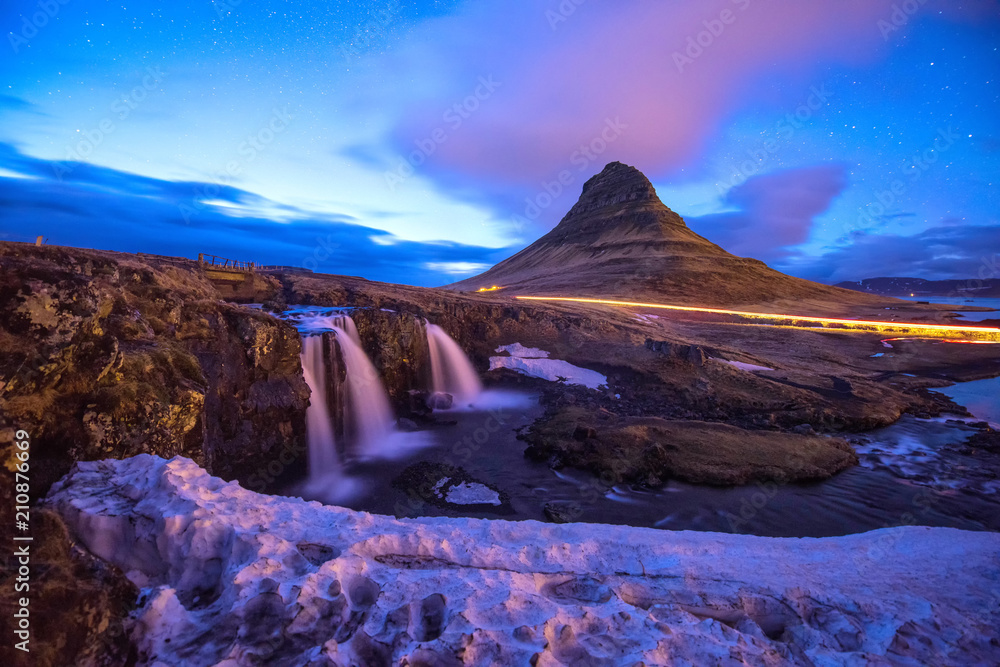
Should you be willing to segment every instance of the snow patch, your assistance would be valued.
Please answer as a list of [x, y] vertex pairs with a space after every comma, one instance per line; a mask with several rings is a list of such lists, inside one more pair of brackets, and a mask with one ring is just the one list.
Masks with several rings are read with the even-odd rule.
[[291, 498], [262, 495], [210, 476], [189, 459], [141, 455], [130, 459], [80, 462], [53, 488], [45, 504], [61, 514], [74, 537], [95, 554], [119, 566], [144, 589], [136, 614], [138, 662], [143, 665], [330, 664], [778, 664], [997, 664], [1000, 633], [1000, 588], [996, 556], [1000, 551], [1000, 533], [908, 526], [824, 539], [765, 538], [738, 534], [675, 532], [622, 526], [447, 518], [397, 519]]
[[462, 505], [489, 504], [498, 506], [502, 504], [499, 494], [495, 491], [484, 485], [476, 483], [467, 483], [463, 482], [450, 488], [445, 496], [445, 500], [450, 503]]
[[514, 357], [531, 358], [548, 358], [550, 353], [538, 348], [528, 348], [519, 343], [512, 344], [498, 347], [495, 351], [498, 353], [505, 352]]
[[562, 360], [549, 359], [549, 352], [536, 348], [528, 348], [517, 342], [509, 345], [498, 347], [496, 352], [508, 352], [511, 356], [498, 356], [490, 357], [490, 371], [505, 368], [532, 377], [585, 386], [593, 390], [607, 385], [607, 378], [603, 374], [576, 366]]

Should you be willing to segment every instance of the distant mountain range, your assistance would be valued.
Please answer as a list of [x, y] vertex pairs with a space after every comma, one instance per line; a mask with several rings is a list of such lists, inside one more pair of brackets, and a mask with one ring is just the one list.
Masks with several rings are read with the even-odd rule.
[[972, 279], [931, 281], [919, 278], [897, 277], [881, 277], [855, 281], [838, 282], [837, 287], [883, 296], [916, 296], [1000, 298], [1000, 280], [995, 279], [985, 280]]

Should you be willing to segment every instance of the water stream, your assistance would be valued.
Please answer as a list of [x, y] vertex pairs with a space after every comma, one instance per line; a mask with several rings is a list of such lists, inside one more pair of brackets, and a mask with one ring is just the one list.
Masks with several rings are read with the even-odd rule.
[[[689, 530], [749, 533], [766, 536], [817, 537], [857, 533], [888, 526], [911, 524], [1000, 531], [1000, 484], [995, 465], [984, 465], [983, 454], [963, 444], [977, 430], [968, 424], [978, 420], [1000, 421], [1000, 378], [964, 383], [940, 390], [970, 408], [975, 419], [919, 419], [908, 415], [891, 426], [865, 434], [856, 445], [861, 464], [821, 482], [805, 484], [761, 484], [732, 488], [714, 488], [671, 481], [656, 490], [623, 484], [609, 488], [587, 473], [568, 469], [556, 470], [523, 458], [524, 445], [515, 432], [543, 414], [536, 395], [512, 387], [483, 391], [477, 374], [457, 343], [438, 326], [426, 323], [434, 390], [455, 395], [455, 409], [446, 411], [443, 422], [417, 433], [397, 433], [392, 427], [393, 416], [382, 384], [361, 346], [349, 315], [328, 310], [322, 313], [298, 312], [291, 317], [303, 333], [303, 369], [314, 394], [308, 413], [310, 479], [287, 492], [364, 511], [405, 516], [498, 516], [458, 506], [443, 508], [413, 500], [415, 496], [391, 483], [411, 463], [426, 461], [460, 466], [476, 479], [498, 487], [508, 495], [514, 514], [503, 518], [545, 520], [545, 503], [561, 502], [575, 508], [578, 521]], [[335, 424], [327, 407], [329, 382], [322, 332], [335, 334], [348, 379], [343, 383], [345, 439], [339, 450], [334, 439]]]
[[425, 322], [431, 364], [432, 384], [432, 391], [436, 393], [445, 393], [453, 396], [456, 407], [466, 407], [475, 400], [483, 389], [478, 374], [460, 346], [440, 327], [434, 324]]
[[857, 446], [862, 464], [819, 483], [781, 485], [763, 484], [732, 488], [715, 488], [672, 481], [654, 490], [624, 484], [609, 489], [587, 473], [570, 469], [556, 470], [523, 458], [525, 443], [516, 438], [515, 429], [529, 424], [543, 413], [534, 394], [513, 390], [488, 390], [471, 409], [447, 413], [458, 423], [425, 432], [432, 442], [427, 448], [391, 462], [362, 465], [353, 470], [363, 489], [346, 506], [359, 510], [403, 516], [454, 516], [499, 517], [494, 512], [440, 507], [418, 502], [390, 483], [405, 467], [419, 460], [458, 465], [480, 480], [497, 486], [508, 494], [515, 514], [502, 518], [545, 520], [544, 504], [556, 501], [576, 505], [579, 521], [686, 530], [718, 531], [789, 537], [817, 537], [850, 534], [891, 526], [911, 524], [1000, 531], [1000, 481], [976, 471], [977, 458], [960, 453], [961, 443], [977, 430], [956, 420], [904, 418], [891, 426], [866, 434], [867, 443]]

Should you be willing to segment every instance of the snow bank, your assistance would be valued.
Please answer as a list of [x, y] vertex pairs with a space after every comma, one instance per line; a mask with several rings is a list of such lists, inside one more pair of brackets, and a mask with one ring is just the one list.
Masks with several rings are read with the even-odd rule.
[[163, 665], [534, 664], [539, 665], [730, 664], [996, 664], [1000, 658], [1000, 534], [904, 526], [836, 539], [783, 539], [595, 525], [438, 518], [402, 520], [287, 498], [260, 495], [210, 476], [189, 459], [140, 456], [131, 459], [80, 463], [53, 488], [47, 503], [63, 516], [76, 538], [98, 555], [119, 565], [143, 588], [135, 634], [141, 664]]
[[560, 381], [565, 383], [582, 385], [592, 389], [596, 389], [607, 384], [607, 377], [594, 371], [575, 366], [563, 360], [549, 359], [549, 352], [535, 348], [528, 348], [518, 343], [498, 347], [496, 352], [507, 352], [512, 356], [498, 356], [490, 357], [490, 371], [505, 368], [530, 376], [552, 381]]

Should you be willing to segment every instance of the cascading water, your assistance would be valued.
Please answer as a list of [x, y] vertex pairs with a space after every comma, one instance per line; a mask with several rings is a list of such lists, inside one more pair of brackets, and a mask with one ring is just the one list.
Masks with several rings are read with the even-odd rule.
[[312, 393], [306, 415], [310, 481], [317, 482], [327, 475], [339, 473], [341, 467], [337, 452], [332, 418], [329, 411], [327, 393], [328, 381], [324, 353], [323, 335], [305, 335], [302, 341], [302, 365], [305, 380]]
[[393, 416], [387, 393], [375, 368], [357, 341], [357, 331], [351, 318], [345, 317], [350, 324], [349, 328], [334, 327], [346, 369], [345, 392], [345, 409], [346, 431], [353, 440], [356, 453], [365, 456], [380, 456], [380, 446], [392, 430]]
[[478, 397], [483, 389], [477, 373], [461, 347], [439, 326], [426, 322], [425, 326], [430, 356], [432, 376], [432, 392], [452, 394], [455, 404], [467, 405]]
[[[310, 479], [315, 482], [340, 473], [342, 466], [341, 452], [348, 458], [378, 457], [394, 446], [387, 442], [392, 432], [393, 416], [386, 391], [376, 370], [361, 347], [359, 333], [353, 320], [348, 314], [328, 311], [295, 311], [287, 315], [296, 325], [302, 335], [302, 362], [304, 377], [312, 393], [306, 417], [309, 448]], [[343, 362], [345, 380], [339, 385], [341, 375], [330, 377], [327, 370], [331, 364], [335, 370], [338, 356]], [[336, 338], [336, 347], [326, 345], [324, 334], [332, 333]], [[331, 415], [331, 405], [337, 409]]]

